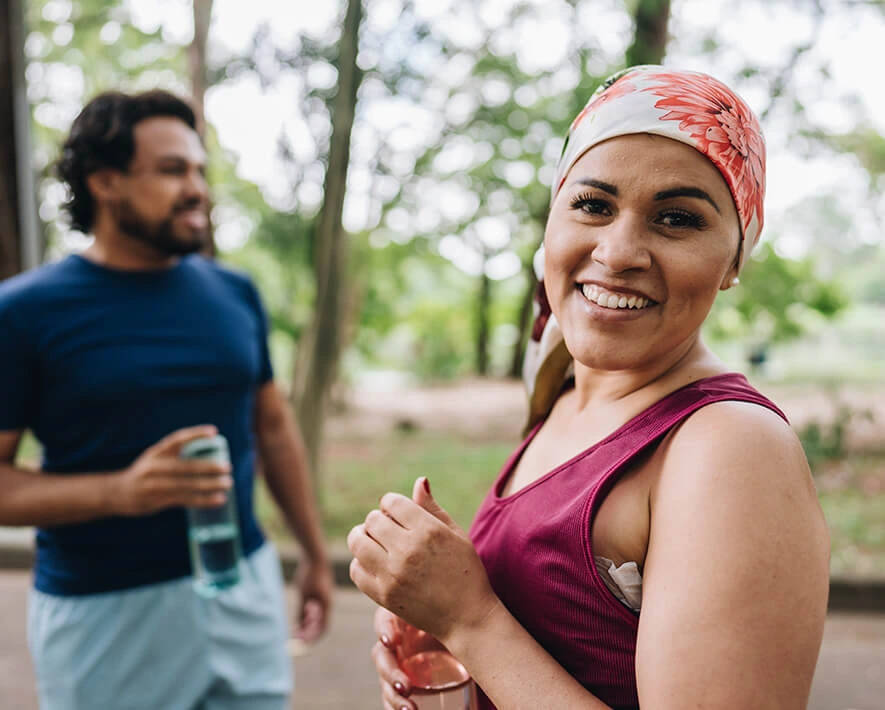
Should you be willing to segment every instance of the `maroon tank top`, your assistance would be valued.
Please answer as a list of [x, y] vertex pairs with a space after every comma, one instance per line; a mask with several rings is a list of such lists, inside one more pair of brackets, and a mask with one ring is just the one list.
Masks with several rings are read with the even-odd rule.
[[[597, 698], [615, 708], [639, 708], [634, 662], [639, 617], [612, 595], [596, 570], [591, 542], [591, 523], [605, 496], [629, 464], [645, 449], [658, 443], [669, 430], [702, 406], [725, 400], [752, 402], [769, 408], [787, 420], [784, 414], [769, 400], [751, 387], [743, 375], [731, 373], [699, 380], [668, 395], [599, 442], [512, 495], [502, 498], [499, 494], [519, 458], [540, 427], [539, 423], [507, 462], [476, 516], [469, 533], [486, 569], [495, 592], [522, 626], [574, 677]], [[480, 692], [480, 709], [494, 710], [492, 703]]]

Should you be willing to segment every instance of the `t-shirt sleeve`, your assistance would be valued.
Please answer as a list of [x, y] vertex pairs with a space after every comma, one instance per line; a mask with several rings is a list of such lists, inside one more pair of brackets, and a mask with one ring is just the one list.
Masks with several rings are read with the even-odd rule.
[[259, 293], [251, 279], [248, 283], [250, 299], [258, 320], [259, 326], [260, 370], [258, 384], [264, 384], [273, 379], [274, 374], [269, 351], [269, 318]]
[[38, 395], [37, 374], [37, 365], [35, 354], [21, 329], [16, 326], [9, 313], [0, 308], [0, 431], [18, 431], [33, 427]]

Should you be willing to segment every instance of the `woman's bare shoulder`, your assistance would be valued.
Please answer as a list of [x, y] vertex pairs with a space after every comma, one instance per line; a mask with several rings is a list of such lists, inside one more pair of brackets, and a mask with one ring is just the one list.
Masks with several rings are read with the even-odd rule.
[[664, 468], [685, 471], [690, 476], [694, 470], [699, 475], [704, 475], [709, 466], [715, 467], [712, 473], [727, 476], [731, 472], [744, 480], [748, 478], [766, 478], [772, 473], [780, 473], [782, 478], [786, 477], [810, 482], [810, 474], [805, 455], [797, 435], [788, 423], [777, 413], [765, 406], [743, 401], [723, 401], [704, 406], [690, 416], [668, 436], [665, 442]]

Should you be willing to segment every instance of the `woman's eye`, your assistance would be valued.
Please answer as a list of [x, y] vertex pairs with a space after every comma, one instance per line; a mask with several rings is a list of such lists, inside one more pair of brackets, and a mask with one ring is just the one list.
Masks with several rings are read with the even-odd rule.
[[679, 210], [671, 210], [661, 214], [657, 222], [665, 226], [678, 228], [685, 227], [689, 228], [700, 229], [706, 226], [706, 222], [702, 216], [690, 212]]
[[609, 206], [606, 201], [592, 198], [588, 196], [579, 196], [571, 201], [571, 208], [592, 215], [602, 215], [610, 213]]

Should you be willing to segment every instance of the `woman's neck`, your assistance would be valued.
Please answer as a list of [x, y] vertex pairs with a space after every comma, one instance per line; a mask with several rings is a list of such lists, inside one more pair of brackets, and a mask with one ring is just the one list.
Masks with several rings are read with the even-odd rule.
[[592, 369], [575, 362], [575, 403], [578, 410], [616, 402], [638, 401], [652, 403], [669, 393], [694, 381], [730, 371], [728, 367], [713, 354], [698, 337], [690, 346], [683, 350], [674, 352], [670, 357], [656, 361], [648, 367], [617, 371]]

